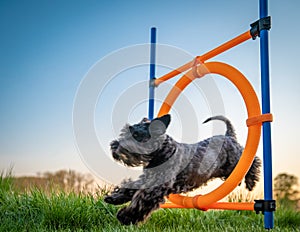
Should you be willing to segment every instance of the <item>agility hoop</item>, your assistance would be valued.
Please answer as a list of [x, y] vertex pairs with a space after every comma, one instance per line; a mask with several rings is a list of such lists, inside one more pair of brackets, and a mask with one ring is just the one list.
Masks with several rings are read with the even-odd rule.
[[[179, 194], [172, 194], [167, 198], [174, 204], [162, 204], [160, 208], [195, 208], [205, 210], [209, 208], [216, 208], [223, 205], [217, 202], [226, 196], [236, 188], [247, 173], [254, 159], [259, 144], [261, 133], [261, 126], [263, 121], [271, 121], [271, 116], [261, 116], [261, 111], [259, 101], [255, 92], [251, 84], [243, 74], [235, 68], [227, 64], [219, 62], [209, 62], [193, 67], [197, 70], [190, 70], [178, 80], [174, 87], [170, 91], [162, 105], [157, 117], [167, 114], [180, 94], [191, 82], [197, 78], [201, 78], [207, 74], [217, 74], [226, 78], [233, 83], [240, 93], [245, 103], [247, 110], [248, 119], [251, 119], [252, 123], [248, 123], [248, 133], [245, 147], [238, 163], [228, 178], [216, 189], [204, 195], [198, 195], [193, 197], [183, 196]], [[247, 203], [246, 209], [254, 209], [254, 203]], [[195, 71], [196, 71], [197, 75], [195, 75]]]

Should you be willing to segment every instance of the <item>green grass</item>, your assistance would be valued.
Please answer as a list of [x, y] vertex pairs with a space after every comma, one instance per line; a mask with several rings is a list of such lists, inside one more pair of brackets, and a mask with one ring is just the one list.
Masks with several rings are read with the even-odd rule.
[[[47, 194], [40, 190], [34, 189], [27, 193], [20, 193], [15, 191], [13, 187], [13, 179], [9, 176], [4, 176], [3, 173], [0, 177], [0, 231], [217, 231], [265, 231], [263, 225], [263, 215], [257, 215], [253, 212], [225, 211], [212, 211], [204, 212], [196, 210], [186, 209], [162, 209], [154, 212], [148, 220], [143, 224], [136, 226], [124, 226], [120, 225], [115, 216], [118, 208], [104, 203], [100, 192], [99, 196], [86, 195], [80, 195], [72, 193], [55, 192]], [[300, 231], [300, 213], [286, 209], [278, 209], [275, 214], [275, 229], [272, 231]]]

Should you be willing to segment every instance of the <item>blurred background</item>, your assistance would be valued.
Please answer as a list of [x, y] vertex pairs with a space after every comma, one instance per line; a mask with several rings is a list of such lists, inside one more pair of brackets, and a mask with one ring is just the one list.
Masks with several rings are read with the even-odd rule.
[[[36, 176], [40, 173], [50, 172], [54, 173], [60, 170], [75, 170], [76, 172], [95, 175], [79, 154], [73, 134], [72, 113], [75, 96], [81, 82], [90, 70], [98, 61], [122, 48], [138, 44], [148, 43], [150, 27], [158, 27], [158, 43], [165, 44], [180, 49], [193, 56], [200, 55], [230, 39], [248, 30], [250, 24], [258, 19], [258, 1], [240, 1], [236, 0], [222, 1], [202, 1], [198, 0], [182, 1], [95, 1], [66, 1], [40, 1], [36, 0], [22, 1], [9, 0], [0, 2], [0, 132], [0, 171], [13, 167], [14, 176]], [[269, 6], [269, 13], [272, 17], [272, 27], [270, 31], [271, 107], [274, 118], [272, 125], [273, 165], [274, 176], [280, 173], [286, 172], [299, 177], [300, 154], [297, 148], [300, 110], [297, 102], [300, 98], [300, 81], [297, 63], [300, 49], [298, 45], [300, 37], [298, 27], [300, 2], [296, 0], [283, 1], [272, 0]], [[251, 82], [260, 98], [260, 85], [259, 38], [255, 41], [249, 41], [213, 59], [231, 64], [239, 69]], [[214, 78], [222, 96], [226, 116], [230, 118], [236, 128], [239, 141], [244, 144], [247, 134], [245, 125], [246, 111], [241, 98], [232, 85], [221, 78]], [[118, 81], [131, 76], [130, 82], [124, 81], [118, 86], [111, 81], [104, 99], [112, 99], [115, 103], [120, 95], [117, 88], [130, 89], [137, 80], [148, 81], [148, 66], [136, 70], [126, 71], [116, 77]], [[202, 95], [187, 91], [185, 95], [196, 110], [198, 127], [201, 131], [195, 141], [212, 135], [211, 127], [205, 129], [200, 123], [210, 116], [209, 110]], [[98, 121], [95, 127], [109, 141], [116, 137], [119, 127], [112, 131], [111, 121]], [[138, 110], [133, 107], [126, 119], [131, 123], [147, 115], [147, 103], [139, 105]], [[179, 122], [180, 111], [175, 117], [169, 132], [176, 138], [181, 139]], [[99, 117], [108, 110], [97, 105], [95, 113]], [[168, 70], [161, 68], [156, 71], [158, 76]], [[109, 151], [108, 143], [104, 142], [105, 152]], [[262, 157], [262, 150], [260, 146], [257, 156]], [[189, 121], [191, 127], [197, 122]]]

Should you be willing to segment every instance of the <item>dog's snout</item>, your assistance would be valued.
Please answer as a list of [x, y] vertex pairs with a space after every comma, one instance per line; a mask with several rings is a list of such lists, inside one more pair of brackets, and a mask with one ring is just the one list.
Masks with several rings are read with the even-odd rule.
[[110, 145], [111, 145], [111, 149], [116, 150], [118, 148], [119, 144], [120, 143], [116, 140], [112, 141]]

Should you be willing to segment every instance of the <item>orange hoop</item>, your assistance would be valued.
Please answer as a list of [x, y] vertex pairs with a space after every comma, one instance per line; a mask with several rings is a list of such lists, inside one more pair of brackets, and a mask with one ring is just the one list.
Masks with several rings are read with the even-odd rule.
[[[237, 187], [248, 171], [253, 161], [258, 147], [261, 133], [261, 123], [254, 123], [249, 125], [248, 126], [248, 134], [246, 144], [244, 150], [238, 163], [230, 175], [223, 184], [211, 192], [205, 195], [200, 195], [193, 197], [189, 197], [176, 194], [171, 194], [168, 199], [176, 205], [188, 208], [192, 208], [205, 209], [212, 205], [226, 196]], [[260, 105], [256, 94], [250, 83], [243, 74], [233, 67], [227, 64], [219, 62], [209, 62], [195, 67], [199, 77], [209, 73], [218, 74], [228, 79], [237, 87], [243, 98], [247, 109], [248, 118], [254, 118], [261, 114]], [[190, 70], [176, 83], [166, 98], [158, 114], [160, 116], [167, 114], [175, 101], [181, 92], [189, 84], [196, 78], [193, 74], [196, 70]], [[163, 204], [161, 208], [167, 208], [167, 204]]]

